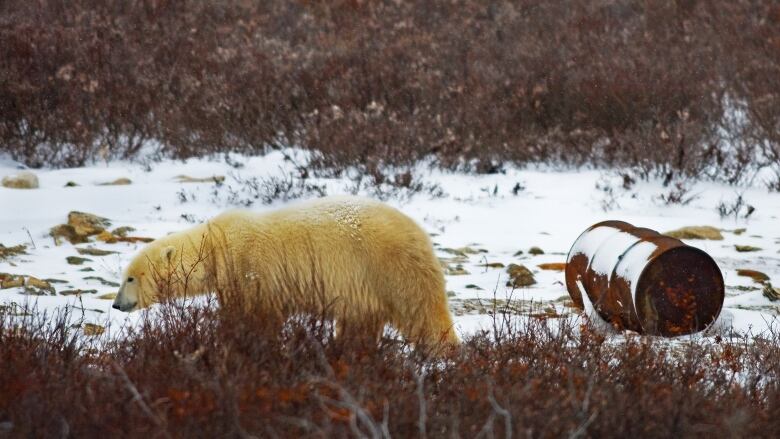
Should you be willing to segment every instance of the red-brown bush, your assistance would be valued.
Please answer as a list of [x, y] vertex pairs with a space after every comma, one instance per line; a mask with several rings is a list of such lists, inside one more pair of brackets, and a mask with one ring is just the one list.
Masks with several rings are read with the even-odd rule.
[[0, 433], [15, 437], [45, 436], [178, 437], [341, 437], [362, 435], [380, 437], [510, 436], [555, 437], [681, 437], [710, 435], [740, 437], [773, 437], [780, 427], [780, 342], [777, 335], [703, 343], [658, 341], [638, 336], [624, 341], [608, 340], [566, 321], [559, 330], [535, 320], [521, 324], [499, 320], [494, 335], [484, 333], [468, 338], [461, 349], [438, 358], [427, 355], [424, 346], [414, 349], [389, 337], [377, 345], [345, 336], [334, 338], [331, 327], [315, 319], [300, 318], [289, 321], [280, 334], [259, 315], [209, 307], [185, 309], [171, 305], [130, 333], [116, 336], [114, 342], [89, 343], [61, 319], [53, 324], [31, 317], [19, 327], [5, 314], [0, 319]]
[[[12, 0], [0, 4], [0, 146], [32, 166], [72, 166], [98, 158], [136, 155], [143, 145], [157, 145], [163, 154], [181, 157], [231, 150], [252, 153], [287, 145], [322, 151], [321, 166], [404, 164], [433, 153], [445, 167], [471, 163], [476, 171], [491, 171], [499, 161], [637, 166], [645, 174], [661, 175], [669, 181], [682, 176], [710, 177], [743, 182], [752, 165], [778, 167], [780, 76], [780, 30], [777, 5], [770, 0], [666, 0], [662, 1], [616, 0], [597, 2], [473, 0], [390, 1], [193, 1], [141, 0], [130, 2], [40, 0], [35, 2]], [[746, 114], [748, 119], [735, 124], [733, 114]]]

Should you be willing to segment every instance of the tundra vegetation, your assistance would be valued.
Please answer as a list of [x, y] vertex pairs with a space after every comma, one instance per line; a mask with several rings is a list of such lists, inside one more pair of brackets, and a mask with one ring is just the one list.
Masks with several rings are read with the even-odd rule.
[[[253, 206], [326, 193], [312, 176], [346, 177], [357, 191], [376, 185], [376, 198], [442, 192], [408, 170], [419, 163], [474, 173], [500, 173], [507, 164], [607, 168], [616, 174], [600, 186], [605, 211], [617, 208], [621, 188], [627, 191], [643, 179], [660, 178], [666, 189], [659, 203], [684, 206], [697, 200], [692, 181], [713, 180], [735, 185], [762, 184], [780, 191], [780, 6], [769, 0], [619, 0], [599, 2], [479, 0], [374, 1], [246, 0], [195, 1], [5, 0], [0, 5], [0, 152], [33, 167], [70, 167], [117, 159], [190, 158], [230, 152], [258, 154], [295, 147], [312, 159], [283, 177], [215, 176], [212, 197], [232, 205]], [[662, 437], [695, 436], [774, 437], [780, 428], [780, 332], [772, 321], [764, 333], [667, 340], [628, 334], [604, 336], [582, 318], [511, 300], [473, 301], [452, 299], [465, 314], [475, 311], [493, 315], [493, 328], [466, 336], [461, 347], [443, 352], [431, 346], [411, 346], [390, 330], [379, 340], [337, 334], [325, 315], [296, 315], [283, 323], [239, 306], [165, 304], [144, 315], [137, 326], [121, 328], [72, 321], [85, 307], [48, 315], [14, 304], [0, 305], [0, 437], [102, 436], [411, 437]], [[140, 243], [148, 239], [122, 230], [80, 230], [75, 216], [51, 231], [62, 242]], [[61, 280], [1, 274], [0, 286], [48, 295]], [[738, 192], [717, 207], [721, 218], [748, 219], [756, 209]], [[779, 301], [780, 291], [763, 272], [740, 268], [756, 285], [735, 286]], [[450, 276], [469, 274], [468, 253], [454, 248], [445, 261]], [[0, 246], [0, 261], [18, 260], [36, 249], [31, 235], [29, 243]], [[513, 272], [517, 287], [535, 282], [532, 271], [485, 260], [484, 267]], [[88, 264], [113, 251], [85, 247], [67, 258], [67, 264]], [[81, 297], [98, 291], [57, 287], [59, 294]], [[676, 232], [722, 237], [719, 231], [685, 229]], [[740, 244], [743, 255], [760, 254], [758, 248]], [[119, 178], [101, 184], [126, 186], [134, 181]], [[195, 192], [181, 190], [180, 202], [191, 200]], [[511, 193], [525, 190], [518, 181]]]
[[188, 157], [227, 151], [255, 153], [292, 145], [318, 153], [312, 170], [337, 172], [354, 165], [372, 180], [384, 180], [383, 166], [414, 163], [424, 157], [433, 157], [439, 166], [482, 172], [500, 172], [503, 163], [541, 163], [630, 167], [634, 177], [660, 177], [672, 188], [686, 188], [685, 179], [715, 179], [735, 184], [749, 182], [760, 168], [770, 169], [765, 183], [777, 191], [780, 180], [780, 6], [770, 0], [668, 0], [650, 3], [636, 0], [597, 2], [479, 0], [387, 1], [143, 1], [119, 3], [94, 0], [28, 2], [15, 0], [0, 3], [0, 143], [3, 149], [30, 166], [73, 166], [103, 159], [154, 155]]
[[707, 433], [740, 437], [772, 437], [780, 426], [780, 341], [775, 331], [753, 338], [669, 342], [646, 337], [604, 338], [581, 321], [564, 319], [553, 325], [543, 318], [521, 318], [495, 309], [494, 329], [466, 337], [462, 346], [442, 355], [423, 346], [410, 346], [389, 332], [380, 340], [334, 335], [333, 326], [314, 316], [291, 318], [280, 331], [259, 313], [248, 313], [240, 308], [208, 305], [199, 307], [165, 306], [134, 328], [109, 336], [116, 328], [89, 332], [87, 339], [66, 323], [67, 318], [5, 311], [0, 316], [0, 431], [16, 436], [90, 436], [109, 433], [118, 437], [160, 436], [359, 437], [486, 437], [535, 436], [646, 437], [695, 436]]

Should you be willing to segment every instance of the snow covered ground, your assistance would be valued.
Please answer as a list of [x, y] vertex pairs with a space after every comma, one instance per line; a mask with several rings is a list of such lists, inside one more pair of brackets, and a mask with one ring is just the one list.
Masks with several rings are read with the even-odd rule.
[[[442, 190], [439, 197], [426, 192], [387, 200], [422, 224], [430, 232], [440, 257], [448, 261], [447, 287], [460, 334], [490, 327], [493, 304], [539, 318], [570, 314], [562, 272], [539, 269], [538, 264], [564, 262], [570, 246], [584, 229], [601, 220], [618, 219], [662, 232], [690, 225], [708, 225], [723, 229], [723, 241], [693, 240], [686, 242], [707, 251], [719, 263], [727, 285], [726, 300], [718, 327], [741, 333], [761, 334], [780, 316], [780, 302], [772, 302], [762, 294], [762, 286], [750, 278], [737, 275], [737, 268], [759, 270], [780, 285], [780, 195], [759, 187], [738, 189], [743, 198], [757, 210], [748, 218], [721, 218], [716, 208], [721, 201], [729, 205], [737, 198], [737, 189], [716, 183], [698, 183], [688, 193], [696, 198], [687, 205], [667, 205], [658, 198], [670, 191], [657, 181], [641, 182], [623, 190], [622, 179], [612, 172], [508, 168], [504, 174], [474, 175], [428, 170], [421, 166], [414, 174]], [[38, 312], [51, 312], [68, 304], [75, 307], [78, 321], [114, 327], [137, 322], [140, 312], [128, 314], [111, 309], [110, 293], [116, 293], [122, 269], [142, 244], [92, 242], [75, 246], [67, 242], [56, 246], [48, 230], [67, 221], [69, 211], [83, 211], [110, 219], [113, 227], [129, 226], [137, 229], [130, 235], [154, 238], [189, 227], [245, 200], [251, 200], [252, 192], [237, 180], [289, 176], [295, 169], [278, 151], [265, 156], [167, 161], [145, 165], [120, 161], [81, 168], [35, 171], [40, 181], [40, 189], [25, 190], [0, 188], [0, 243], [8, 247], [25, 243], [27, 254], [0, 260], [0, 273], [31, 275], [40, 279], [56, 279], [54, 295], [25, 295], [23, 287], [0, 289], [0, 305], [14, 310], [16, 306], [35, 305]], [[533, 271], [537, 282], [533, 286], [515, 289], [506, 286], [507, 273], [499, 264], [521, 263]], [[323, 185], [328, 195], [352, 192], [356, 183], [346, 178], [308, 179], [311, 184]], [[218, 175], [227, 177], [221, 186], [211, 182], [178, 182], [177, 175], [200, 178]], [[117, 252], [104, 256], [78, 255], [76, 248], [92, 247]], [[0, 177], [18, 172], [15, 162], [0, 160]], [[257, 199], [250, 209], [261, 211], [279, 207], [281, 200], [267, 206]], [[91, 259], [81, 265], [71, 265], [65, 260], [70, 255]], [[131, 185], [99, 185], [120, 178], [130, 178]], [[753, 252], [737, 252], [735, 245], [750, 245], [761, 249]], [[542, 248], [544, 254], [529, 254], [530, 247]], [[80, 294], [61, 295], [73, 290], [88, 291]], [[727, 232], [745, 227], [745, 233]], [[71, 181], [79, 186], [65, 187]], [[363, 187], [361, 194], [372, 194]]]

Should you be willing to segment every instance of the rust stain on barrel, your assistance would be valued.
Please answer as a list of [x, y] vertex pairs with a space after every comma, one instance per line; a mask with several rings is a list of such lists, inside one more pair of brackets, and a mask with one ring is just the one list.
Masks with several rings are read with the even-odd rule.
[[576, 245], [590, 232], [595, 229], [603, 227], [617, 229], [620, 227], [632, 227], [627, 222], [610, 220], [598, 223], [590, 227], [577, 238], [568, 255], [565, 270], [565, 282], [573, 302], [579, 309], [584, 309], [582, 294], [585, 294], [581, 287], [585, 272], [589, 264], [590, 256], [585, 252], [579, 252]]
[[[586, 270], [586, 276], [585, 289], [592, 304], [601, 317], [613, 324], [614, 326], [639, 331], [638, 326], [633, 318], [630, 296], [615, 288], [610, 288], [610, 281], [615, 279], [614, 270], [620, 256], [606, 273], [600, 273], [594, 270], [591, 263]], [[658, 234], [654, 230], [639, 228], [628, 225], [620, 228], [621, 235], [617, 235], [612, 238], [631, 239], [631, 243], [619, 251], [621, 255], [634, 244]], [[609, 251], [609, 249], [602, 248], [610, 243], [608, 239], [593, 255], [592, 259], [599, 258], [599, 251]]]
[[720, 312], [725, 296], [723, 277], [715, 261], [702, 250], [686, 245], [682, 241], [662, 235], [652, 229], [638, 228], [621, 221], [606, 221], [590, 227], [574, 243], [567, 259], [566, 274], [566, 286], [575, 305], [584, 309], [583, 294], [587, 296], [600, 316], [619, 329], [630, 329], [641, 333], [674, 336], [696, 332], [704, 329], [714, 321]]

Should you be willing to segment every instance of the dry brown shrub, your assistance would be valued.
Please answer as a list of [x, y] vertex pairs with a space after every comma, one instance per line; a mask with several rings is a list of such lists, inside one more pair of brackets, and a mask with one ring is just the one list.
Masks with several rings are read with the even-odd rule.
[[65, 318], [0, 316], [0, 430], [9, 436], [92, 436], [106, 433], [116, 437], [269, 436], [369, 436], [424, 437], [496, 435], [555, 437], [574, 435], [594, 437], [648, 437], [697, 436], [706, 433], [744, 437], [771, 437], [780, 426], [776, 413], [780, 406], [780, 340], [775, 332], [752, 338], [719, 339], [712, 343], [684, 342], [671, 344], [646, 337], [630, 337], [624, 341], [608, 340], [571, 320], [552, 327], [544, 320], [520, 320], [513, 316], [497, 316], [494, 331], [468, 337], [461, 349], [442, 357], [431, 356], [425, 348], [412, 347], [390, 335], [377, 342], [347, 335], [334, 337], [333, 327], [317, 316], [300, 316], [287, 320], [280, 328], [261, 313], [249, 313], [235, 307], [185, 306], [174, 302], [159, 308], [136, 328], [99, 343], [82, 340]]
[[[618, 0], [586, 3], [488, 0], [395, 2], [385, 1], [143, 1], [117, 3], [95, 0], [25, 2], [14, 0], [0, 4], [0, 141], [7, 152], [33, 166], [74, 166], [98, 158], [136, 155], [144, 144], [157, 145], [161, 153], [182, 158], [229, 150], [255, 153], [287, 144], [323, 152], [319, 166], [341, 168], [351, 165], [408, 164], [431, 154], [443, 165], [490, 172], [497, 161], [638, 166], [646, 175], [658, 175], [670, 181], [681, 177], [717, 178], [734, 183], [746, 180], [756, 165], [778, 168], [777, 102], [780, 53], [777, 6], [769, 0], [659, 1]], [[747, 114], [748, 122], [727, 122], [736, 110]]]

